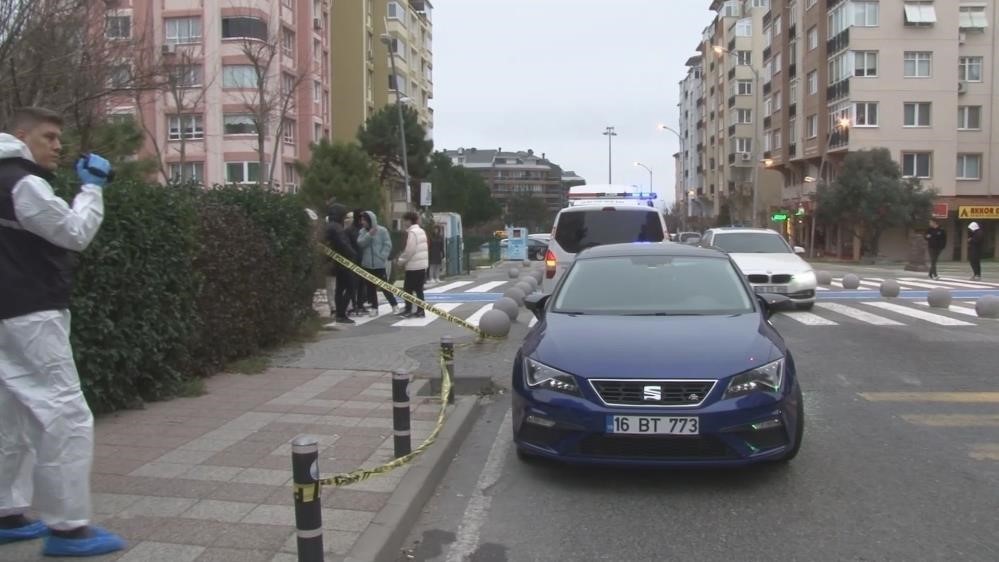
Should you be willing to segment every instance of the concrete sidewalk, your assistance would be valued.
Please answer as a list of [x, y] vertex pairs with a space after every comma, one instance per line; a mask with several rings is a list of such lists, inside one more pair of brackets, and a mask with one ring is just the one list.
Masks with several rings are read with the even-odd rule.
[[[127, 411], [97, 420], [93, 492], [96, 523], [124, 535], [131, 549], [98, 560], [186, 562], [190, 561], [292, 561], [297, 559], [292, 495], [290, 441], [304, 432], [320, 438], [320, 469], [323, 475], [379, 465], [392, 458], [391, 373], [380, 371], [348, 371], [302, 368], [273, 368], [259, 375], [220, 374], [207, 380], [207, 395], [150, 404], [145, 410]], [[323, 489], [324, 540], [329, 560], [342, 560], [388, 502], [412, 465], [346, 487]], [[436, 399], [416, 395], [426, 380], [419, 380], [410, 387], [414, 448], [432, 430], [440, 406]], [[0, 560], [40, 560], [41, 541], [0, 546]]]

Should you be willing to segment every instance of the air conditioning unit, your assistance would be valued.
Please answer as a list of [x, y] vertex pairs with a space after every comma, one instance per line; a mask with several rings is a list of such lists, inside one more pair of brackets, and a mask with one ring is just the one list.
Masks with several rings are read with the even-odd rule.
[[963, 94], [967, 93], [968, 87], [968, 86], [967, 82], [963, 81], [959, 81], [957, 90], [959, 94]]
[[313, 18], [313, 25], [315, 30], [321, 30], [322, 28], [322, 20], [319, 18]]
[[161, 55], [175, 55], [177, 51], [177, 44], [168, 43], [161, 46]]
[[751, 154], [749, 153], [740, 153], [740, 158], [742, 161], [747, 162], [751, 160]]
[[963, 32], [959, 32], [959, 44], [964, 44], [966, 41], [967, 37], [966, 33], [962, 31]]

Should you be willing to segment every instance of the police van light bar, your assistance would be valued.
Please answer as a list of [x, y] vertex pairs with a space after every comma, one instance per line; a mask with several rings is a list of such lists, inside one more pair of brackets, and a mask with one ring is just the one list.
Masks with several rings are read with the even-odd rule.
[[603, 198], [626, 199], [657, 199], [657, 193], [637, 193], [623, 192], [619, 193], [605, 192], [597, 192], [595, 193], [576, 193], [568, 195], [570, 199], [588, 199]]

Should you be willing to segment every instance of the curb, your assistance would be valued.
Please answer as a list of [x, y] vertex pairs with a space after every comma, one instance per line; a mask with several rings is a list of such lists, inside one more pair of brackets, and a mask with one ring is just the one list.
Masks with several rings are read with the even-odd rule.
[[456, 396], [456, 403], [438, 439], [441, 446], [431, 448], [411, 466], [386, 504], [376, 515], [371, 523], [354, 544], [345, 558], [345, 562], [390, 562], [396, 560], [410, 530], [418, 518], [424, 506], [450, 467], [450, 460], [470, 432], [479, 411], [479, 405], [476, 397]]

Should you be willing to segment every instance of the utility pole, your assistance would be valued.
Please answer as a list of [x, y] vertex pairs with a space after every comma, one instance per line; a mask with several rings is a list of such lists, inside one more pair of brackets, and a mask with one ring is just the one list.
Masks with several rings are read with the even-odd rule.
[[607, 126], [604, 133], [601, 133], [608, 137], [608, 184], [612, 184], [612, 138], [618, 134], [615, 131], [615, 127], [611, 126]]

